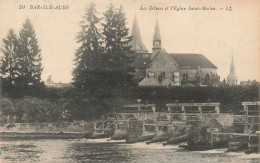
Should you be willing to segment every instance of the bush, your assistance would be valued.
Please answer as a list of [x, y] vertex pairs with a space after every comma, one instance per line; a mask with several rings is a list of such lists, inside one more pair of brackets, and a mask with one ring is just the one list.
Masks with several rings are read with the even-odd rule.
[[58, 106], [54, 103], [44, 99], [41, 99], [33, 97], [24, 97], [26, 98], [19, 99], [15, 99], [14, 101], [15, 109], [15, 113], [17, 117], [18, 121], [29, 122], [29, 123], [36, 122], [53, 122], [58, 120], [60, 116], [58, 108]]
[[9, 117], [13, 117], [14, 113], [14, 106], [11, 100], [10, 100], [6, 98], [1, 98], [0, 101], [0, 121], [2, 122], [6, 122], [7, 120], [8, 115]]

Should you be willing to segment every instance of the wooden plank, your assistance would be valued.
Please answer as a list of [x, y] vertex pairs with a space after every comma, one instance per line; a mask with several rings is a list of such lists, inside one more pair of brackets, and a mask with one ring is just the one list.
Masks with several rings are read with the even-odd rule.
[[252, 134], [238, 133], [220, 133], [214, 132], [216, 133], [210, 133], [213, 135], [229, 135], [233, 136], [231, 135], [236, 136], [246, 136], [244, 137], [251, 136], [257, 136], [257, 134]]
[[260, 105], [260, 101], [256, 101], [254, 102], [242, 102], [242, 105]]
[[176, 106], [220, 106], [220, 103], [170, 103], [166, 104], [167, 107]]

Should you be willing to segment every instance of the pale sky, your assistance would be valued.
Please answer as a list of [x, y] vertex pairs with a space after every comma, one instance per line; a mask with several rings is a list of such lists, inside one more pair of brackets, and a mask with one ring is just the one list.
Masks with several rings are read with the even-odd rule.
[[[96, 6], [99, 16], [103, 16], [108, 4], [112, 2], [117, 8], [122, 3], [127, 19], [127, 26], [131, 29], [134, 15], [136, 14], [143, 41], [150, 53], [152, 49], [152, 39], [154, 31], [156, 16], [158, 16], [159, 23], [162, 40], [162, 46], [169, 53], [194, 53], [203, 54], [218, 67], [217, 71], [221, 78], [226, 78], [229, 73], [229, 69], [232, 54], [233, 54], [237, 73], [239, 81], [242, 80], [255, 79], [260, 80], [260, 52], [259, 54], [260, 37], [260, 1], [256, 0], [247, 1], [243, 0], [145, 0], [95, 0]], [[6, 36], [9, 29], [13, 28], [17, 34], [18, 34], [26, 18], [30, 18], [36, 32], [40, 47], [42, 51], [42, 61], [44, 68], [41, 79], [46, 80], [49, 75], [52, 75], [55, 82], [70, 82], [72, 78], [74, 52], [79, 46], [76, 42], [75, 36], [80, 30], [78, 22], [82, 20], [85, 7], [90, 4], [91, 0], [0, 0], [0, 41]], [[217, 8], [217, 11], [182, 11], [170, 10], [170, 6], [195, 7], [199, 7], [204, 6]], [[69, 5], [69, 10], [62, 10], [30, 9], [30, 5]], [[164, 9], [169, 6], [169, 10], [149, 10], [149, 6], [156, 6]], [[225, 11], [228, 6], [232, 6], [232, 11]], [[140, 10], [141, 6], [148, 7], [148, 10]], [[19, 5], [25, 5], [25, 9], [19, 9]], [[222, 11], [218, 8], [225, 8]], [[2, 40], [0, 45], [2, 48]]]

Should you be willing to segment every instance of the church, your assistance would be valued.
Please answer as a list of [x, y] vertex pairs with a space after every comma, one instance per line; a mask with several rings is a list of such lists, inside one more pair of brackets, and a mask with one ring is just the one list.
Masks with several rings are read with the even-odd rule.
[[167, 50], [162, 47], [162, 42], [160, 32], [159, 24], [157, 18], [156, 21], [155, 27], [152, 44], [153, 43], [152, 53], [149, 53], [147, 49], [142, 40], [136, 16], [135, 15], [131, 33], [132, 41], [130, 42], [131, 48], [135, 56], [135, 59], [133, 63], [133, 67], [135, 68], [135, 72], [134, 77], [137, 82], [139, 86], [143, 87], [164, 86], [168, 87], [172, 86], [189, 85], [204, 85], [213, 84], [220, 80], [217, 74], [217, 67], [209, 60], [202, 54], [182, 53], [168, 53]]
[[227, 83], [230, 85], [237, 85], [238, 78], [235, 72], [235, 66], [233, 56], [232, 54], [232, 58], [230, 68], [230, 72], [228, 76], [227, 77]]

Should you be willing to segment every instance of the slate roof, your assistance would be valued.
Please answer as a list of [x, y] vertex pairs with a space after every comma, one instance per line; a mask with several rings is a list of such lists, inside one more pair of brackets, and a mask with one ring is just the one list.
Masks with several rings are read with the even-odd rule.
[[158, 19], [157, 17], [156, 21], [155, 30], [153, 38], [154, 42], [155, 40], [159, 40], [160, 42], [161, 38], [159, 26]]
[[164, 49], [160, 49], [162, 50], [156, 51], [156, 53], [152, 53], [150, 59], [151, 57], [151, 64], [153, 62], [158, 55], [167, 54], [168, 54], [166, 50]]
[[200, 54], [188, 54], [178, 53], [180, 54], [174, 53], [170, 53], [171, 58], [177, 63], [179, 67], [185, 67], [198, 68], [198, 66], [203, 67], [208, 67], [217, 68], [212, 62], [207, 59], [204, 55]]
[[130, 43], [128, 44], [132, 46], [131, 49], [131, 50], [141, 52], [148, 52], [147, 48], [146, 47], [142, 41], [142, 40], [139, 28], [137, 21], [137, 19], [135, 15], [134, 19], [131, 33], [132, 39]]
[[[216, 66], [203, 55], [201, 54], [197, 54], [179, 53], [170, 53], [169, 56], [178, 64], [177, 66], [181, 68], [184, 67], [198, 68], [198, 66], [203, 67], [208, 67], [217, 68]], [[160, 51], [159, 51], [153, 59], [152, 61], [148, 58], [150, 57], [143, 57], [143, 54], [137, 54], [135, 59], [133, 63], [133, 66], [137, 68], [145, 68], [156, 58], [158, 54], [163, 52], [166, 53], [168, 53], [163, 49]], [[145, 53], [149, 56], [152, 54], [150, 53]], [[144, 64], [145, 63], [147, 64]]]

